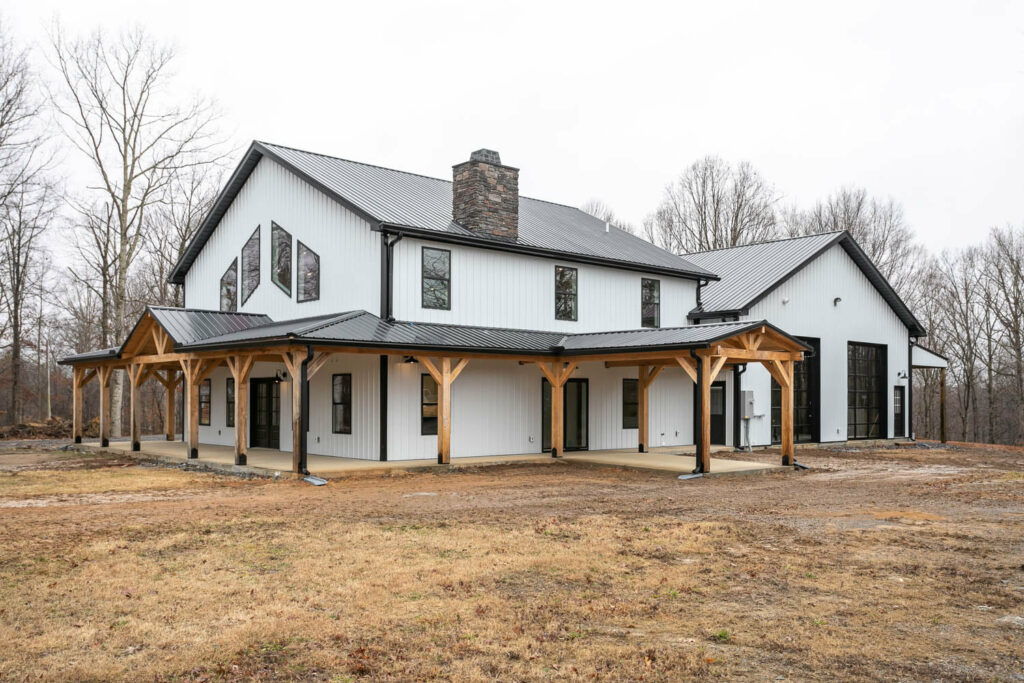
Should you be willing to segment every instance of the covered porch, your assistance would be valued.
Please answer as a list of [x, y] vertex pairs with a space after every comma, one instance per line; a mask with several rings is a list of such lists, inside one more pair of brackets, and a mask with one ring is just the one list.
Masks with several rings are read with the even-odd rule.
[[[672, 454], [681, 459], [672, 466], [701, 474], [733, 467], [726, 461], [712, 461], [711, 410], [712, 385], [723, 369], [754, 362], [763, 365], [781, 386], [782, 466], [793, 466], [793, 369], [808, 347], [765, 321], [722, 323], [604, 333], [569, 334], [384, 321], [364, 310], [277, 323], [261, 315], [155, 308], [149, 308], [120, 348], [63, 359], [74, 367], [74, 434], [78, 442], [82, 433], [82, 389], [94, 377], [100, 384], [100, 438], [105, 447], [109, 442], [111, 414], [109, 384], [112, 371], [123, 368], [128, 376], [130, 449], [141, 450], [137, 400], [139, 386], [151, 379], [162, 383], [166, 393], [167, 425], [174, 425], [174, 391], [183, 386], [185, 458], [198, 459], [210, 453], [221, 459], [229, 447], [233, 466], [249, 466], [249, 457], [265, 457], [250, 446], [250, 377], [256, 364], [276, 364], [286, 369], [290, 390], [290, 447], [275, 451], [275, 465], [287, 452], [292, 473], [309, 473], [314, 459], [320, 468], [344, 467], [345, 458], [310, 455], [310, 380], [335, 358], [359, 358], [372, 363], [377, 414], [364, 426], [377, 431], [378, 456], [365, 447], [360, 463], [388, 463], [388, 389], [398, 378], [388, 381], [396, 363], [416, 365], [435, 392], [436, 464], [451, 464], [453, 424], [452, 398], [467, 367], [516, 367], [550, 386], [550, 405], [545, 407], [543, 451], [551, 457], [595, 458], [595, 452], [566, 454], [564, 388], [582, 368], [598, 366], [626, 374], [635, 367], [637, 448], [630, 455], [651, 452], [651, 386], [667, 368], [695, 388], [692, 462], [677, 445]], [[230, 422], [224, 422], [231, 447], [200, 442], [201, 414], [209, 425], [209, 393], [204, 401], [199, 389], [217, 369], [231, 383]], [[471, 431], [495, 429], [509, 400], [502, 386], [475, 378], [473, 402], [496, 406], [486, 418], [467, 421], [461, 428]], [[459, 462], [469, 464], [479, 452], [517, 453], [521, 449], [490, 450], [475, 440], [464, 443]], [[522, 457], [545, 457], [535, 451]], [[390, 397], [406, 402], [409, 396]], [[413, 459], [394, 464], [401, 468]], [[174, 439], [169, 426], [166, 440]]]

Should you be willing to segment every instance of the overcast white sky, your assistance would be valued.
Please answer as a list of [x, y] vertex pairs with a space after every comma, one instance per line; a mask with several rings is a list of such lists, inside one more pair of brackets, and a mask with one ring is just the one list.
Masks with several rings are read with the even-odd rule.
[[440, 177], [480, 146], [499, 150], [504, 162], [521, 168], [521, 193], [576, 206], [596, 196], [630, 222], [637, 222], [658, 204], [664, 185], [695, 159], [713, 152], [731, 161], [748, 160], [779, 188], [786, 204], [808, 205], [843, 184], [857, 184], [900, 201], [920, 239], [934, 250], [978, 241], [989, 226], [1024, 222], [1024, 2], [671, 3], [451, 2], [149, 2], [4, 0], [0, 13], [21, 40], [45, 45], [45, 29], [57, 14], [72, 31], [139, 23], [178, 48], [177, 71], [182, 92], [213, 95], [223, 107], [227, 132], [242, 146], [254, 138]]

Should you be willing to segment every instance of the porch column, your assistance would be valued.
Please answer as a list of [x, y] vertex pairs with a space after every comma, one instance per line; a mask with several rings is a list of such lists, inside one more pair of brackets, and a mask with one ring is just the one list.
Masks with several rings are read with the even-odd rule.
[[549, 366], [540, 361], [534, 361], [547, 379], [551, 387], [551, 454], [553, 458], [559, 457], [564, 451], [564, 394], [563, 390], [566, 382], [577, 367], [577, 362], [571, 362], [562, 367], [560, 362], [552, 361]]
[[198, 411], [199, 385], [219, 362], [215, 361], [205, 361], [199, 358], [188, 358], [180, 361], [183, 372], [187, 398], [186, 403], [184, 432], [188, 435], [185, 438], [188, 450], [188, 459], [198, 459], [198, 447], [199, 443], [198, 428]]
[[85, 369], [79, 366], [73, 366], [73, 435], [74, 443], [79, 444], [82, 442], [84, 426], [83, 425], [83, 401], [84, 397], [83, 393], [84, 387], [96, 373], [96, 370], [89, 370], [87, 373]]
[[171, 370], [167, 370], [164, 377], [159, 379], [165, 388], [165, 435], [167, 441], [173, 441], [175, 434], [175, 391], [180, 381], [180, 377], [176, 371]]
[[649, 388], [664, 366], [652, 366], [640, 365], [638, 369], [638, 425], [639, 429], [638, 440], [638, 452], [648, 452], [649, 446]]
[[698, 353], [696, 368], [696, 376], [700, 397], [700, 425], [699, 446], [697, 453], [695, 473], [710, 473], [711, 430], [710, 423], [711, 408], [710, 404], [711, 386], [721, 371], [728, 359], [727, 355], [713, 355], [709, 352]]
[[438, 387], [438, 464], [450, 464], [451, 430], [451, 385], [469, 362], [467, 358], [460, 359], [453, 369], [451, 357], [444, 357], [440, 359], [440, 369], [428, 358], [423, 357], [418, 359], [433, 377]]
[[100, 402], [100, 412], [99, 416], [100, 420], [100, 439], [101, 447], [109, 447], [111, 413], [110, 386], [110, 379], [114, 368], [110, 366], [100, 366], [97, 371], [99, 380]]
[[247, 401], [249, 393], [249, 377], [256, 355], [248, 354], [227, 357], [226, 362], [234, 381], [235, 392], [234, 411], [235, 437], [235, 465], [242, 466], [247, 465]]
[[783, 466], [794, 466], [794, 389], [793, 385], [795, 360], [772, 360], [761, 360], [761, 362], [779, 385], [781, 396], [781, 440], [782, 462]]
[[941, 443], [947, 443], [946, 412], [946, 396], [947, 392], [946, 383], [946, 368], [940, 368], [940, 414], [939, 418], [940, 422], [940, 439]]
[[138, 416], [138, 408], [139, 401], [138, 390], [144, 365], [133, 363], [128, 366], [127, 371], [129, 382], [129, 429], [131, 448], [133, 452], [139, 451], [141, 437]]

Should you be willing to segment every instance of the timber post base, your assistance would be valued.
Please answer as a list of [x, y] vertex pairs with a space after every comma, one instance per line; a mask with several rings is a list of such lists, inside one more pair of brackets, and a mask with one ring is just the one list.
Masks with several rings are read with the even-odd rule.
[[188, 459], [198, 459], [198, 452], [197, 448], [190, 448], [188, 456]]
[[109, 445], [109, 439], [105, 438], [104, 437], [101, 441], [101, 446], [105, 448], [110, 446]]
[[136, 441], [133, 441], [131, 446], [131, 450], [134, 452], [139, 452], [141, 447], [140, 446], [140, 442]]
[[77, 444], [81, 444], [82, 442], [82, 437], [80, 436], [75, 436], [74, 439], [74, 443]]
[[234, 464], [238, 466], [247, 466], [247, 454], [243, 453], [236, 455]]

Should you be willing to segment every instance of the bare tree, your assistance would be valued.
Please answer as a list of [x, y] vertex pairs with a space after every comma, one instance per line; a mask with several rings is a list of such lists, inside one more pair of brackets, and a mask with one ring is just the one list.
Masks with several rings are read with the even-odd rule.
[[1003, 348], [1008, 355], [1009, 374], [1015, 396], [1016, 410], [1011, 419], [1015, 427], [1014, 441], [1021, 441], [1024, 425], [1024, 229], [1018, 230], [1008, 227], [1003, 229], [993, 229], [990, 234], [988, 257], [986, 261], [985, 275], [993, 290], [994, 304], [991, 311], [997, 318], [1002, 329]]
[[733, 166], [717, 157], [709, 156], [696, 162], [684, 171], [677, 180], [667, 186], [661, 204], [644, 222], [645, 237], [650, 241], [676, 253], [687, 253], [763, 241], [775, 237], [777, 230], [776, 206], [779, 198], [774, 188], [746, 161]]
[[[98, 30], [86, 37], [67, 38], [58, 25], [52, 39], [53, 61], [59, 75], [59, 85], [50, 97], [68, 141], [92, 165], [93, 184], [88, 188], [90, 199], [76, 201], [85, 235], [78, 243], [87, 260], [93, 258], [76, 277], [85, 281], [87, 272], [100, 264], [106, 279], [97, 288], [104, 300], [104, 343], [120, 341], [130, 325], [129, 280], [132, 268], [144, 246], [149, 225], [148, 213], [165, 200], [174, 178], [187, 169], [205, 166], [218, 158], [219, 141], [214, 134], [215, 111], [208, 101], [192, 99], [182, 106], [174, 102], [169, 93], [173, 50], [154, 41], [139, 28], [112, 38]], [[116, 372], [111, 389], [111, 401], [116, 413], [123, 402], [123, 377]], [[112, 420], [112, 435], [120, 435], [120, 420]]]
[[947, 333], [947, 352], [951, 354], [951, 363], [950, 371], [959, 388], [957, 395], [961, 428], [961, 440], [968, 441], [969, 429], [973, 426], [973, 436], [977, 439], [976, 402], [979, 347], [976, 334], [983, 297], [982, 292], [982, 256], [979, 248], [970, 248], [958, 253], [945, 252], [941, 257], [939, 267], [942, 274], [942, 297], [945, 311], [944, 320]]

